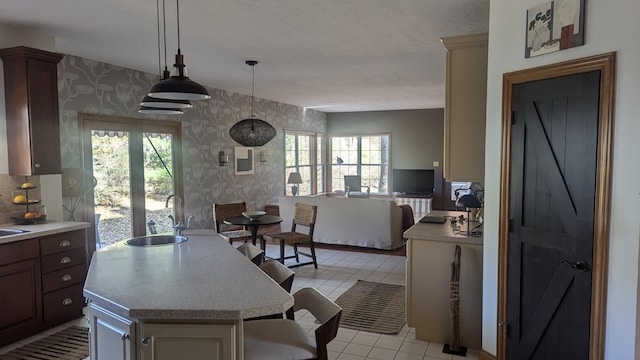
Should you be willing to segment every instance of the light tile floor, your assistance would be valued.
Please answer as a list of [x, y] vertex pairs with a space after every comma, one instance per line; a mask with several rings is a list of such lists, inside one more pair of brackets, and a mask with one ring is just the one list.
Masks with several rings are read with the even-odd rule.
[[[317, 249], [319, 268], [315, 269], [310, 265], [294, 268], [296, 273], [292, 292], [304, 287], [314, 287], [334, 300], [359, 280], [373, 281], [404, 285], [406, 257], [401, 256], [321, 249]], [[443, 344], [415, 340], [415, 331], [405, 325], [398, 335], [386, 335], [340, 328], [337, 337], [328, 346], [330, 360], [459, 360], [463, 359], [478, 360], [480, 350], [470, 349], [465, 357], [442, 353]], [[55, 328], [0, 349], [1, 355], [27, 343], [51, 334], [60, 328]], [[310, 314], [298, 312], [295, 319], [311, 333], [317, 325]], [[76, 325], [87, 326], [86, 319], [82, 318], [62, 326]], [[277, 257], [277, 246], [269, 245], [266, 253]]]

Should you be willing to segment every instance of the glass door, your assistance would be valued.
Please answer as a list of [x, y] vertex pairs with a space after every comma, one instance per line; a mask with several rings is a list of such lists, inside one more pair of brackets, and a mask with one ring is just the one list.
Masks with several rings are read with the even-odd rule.
[[121, 118], [96, 115], [82, 114], [85, 168], [94, 179], [93, 191], [87, 196], [89, 218], [95, 218], [94, 232], [96, 248], [103, 247], [127, 238], [149, 234], [173, 232], [174, 219], [181, 219], [182, 209], [182, 182], [181, 175], [180, 151], [180, 123]]

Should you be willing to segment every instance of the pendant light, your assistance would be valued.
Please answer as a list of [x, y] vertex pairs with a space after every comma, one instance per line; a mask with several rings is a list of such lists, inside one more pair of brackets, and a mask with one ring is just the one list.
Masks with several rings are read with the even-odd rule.
[[157, 98], [177, 100], [201, 100], [210, 99], [211, 97], [203, 86], [192, 80], [188, 77], [184, 60], [180, 47], [179, 3], [179, 0], [176, 0], [177, 10], [177, 24], [178, 46], [177, 53], [175, 56], [175, 63], [169, 79], [163, 80], [153, 86], [148, 95]]
[[252, 82], [251, 105], [251, 114], [250, 118], [244, 119], [233, 125], [229, 132], [230, 135], [233, 140], [244, 146], [251, 147], [259, 147], [264, 145], [274, 138], [276, 134], [275, 128], [264, 120], [256, 118], [253, 107], [254, 99], [255, 70], [255, 66], [258, 62], [254, 60], [249, 60], [245, 63], [252, 67]]
[[[188, 100], [174, 100], [154, 98], [146, 95], [140, 104], [141, 106], [138, 112], [144, 114], [167, 115], [176, 115], [183, 114], [182, 109], [193, 107]], [[158, 57], [158, 70], [161, 75], [163, 80], [169, 78], [169, 72], [166, 65], [166, 29], [165, 2], [163, 1], [163, 26], [165, 57], [165, 69], [163, 73], [161, 73], [161, 53], [160, 30], [160, 19], [159, 0], [156, 0], [157, 13]]]

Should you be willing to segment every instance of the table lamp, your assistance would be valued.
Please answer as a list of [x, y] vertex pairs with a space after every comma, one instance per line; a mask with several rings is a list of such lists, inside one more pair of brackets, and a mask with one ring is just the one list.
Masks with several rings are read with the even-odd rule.
[[298, 190], [298, 184], [304, 183], [303, 182], [301, 176], [299, 172], [291, 172], [288, 177], [287, 184], [292, 184], [291, 188], [293, 196], [297, 196]]

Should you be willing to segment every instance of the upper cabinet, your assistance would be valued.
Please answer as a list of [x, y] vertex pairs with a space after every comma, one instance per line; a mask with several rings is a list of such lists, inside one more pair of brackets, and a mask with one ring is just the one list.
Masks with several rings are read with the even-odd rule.
[[443, 153], [444, 157], [443, 164], [444, 177], [448, 181], [484, 181], [485, 132], [486, 116], [487, 50], [488, 34], [478, 34], [440, 38], [447, 52], [446, 61], [444, 146]]
[[7, 139], [9, 170], [10, 175], [39, 175], [61, 173], [60, 139], [57, 76], [57, 65], [64, 55], [20, 46], [0, 50], [0, 56], [4, 65], [4, 78], [6, 110]]

